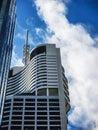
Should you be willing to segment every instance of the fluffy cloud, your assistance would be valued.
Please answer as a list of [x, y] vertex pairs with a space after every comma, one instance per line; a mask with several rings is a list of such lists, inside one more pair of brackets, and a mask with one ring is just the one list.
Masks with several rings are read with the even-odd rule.
[[31, 17], [26, 19], [26, 24], [31, 27], [34, 27], [33, 23], [34, 19], [35, 18]]
[[15, 37], [16, 38], [18, 38], [24, 40], [26, 39], [26, 34], [24, 33], [25, 34], [21, 33], [17, 33]]
[[[97, 130], [98, 128], [98, 99], [97, 101], [98, 93], [98, 86], [97, 88], [98, 82], [98, 68], [97, 70], [98, 64], [98, 47], [96, 46], [98, 42], [98, 37], [94, 38], [92, 38], [85, 28], [80, 24], [76, 24], [76, 25], [70, 23], [66, 17], [66, 15], [68, 12], [66, 4], [65, 4], [60, 0], [44, 0], [35, 0], [35, 4], [39, 15], [41, 19], [43, 19], [47, 26], [47, 28], [46, 37], [44, 38], [45, 42], [54, 43], [56, 43], [58, 47], [62, 48], [61, 49], [62, 63], [65, 68], [66, 75], [71, 79], [69, 83], [69, 88], [70, 94], [71, 104], [74, 109], [73, 110], [69, 116], [69, 121], [74, 125], [80, 127], [82, 126], [85, 129], [93, 130]], [[48, 35], [51, 33], [53, 35]], [[44, 6], [43, 4], [44, 1]]]

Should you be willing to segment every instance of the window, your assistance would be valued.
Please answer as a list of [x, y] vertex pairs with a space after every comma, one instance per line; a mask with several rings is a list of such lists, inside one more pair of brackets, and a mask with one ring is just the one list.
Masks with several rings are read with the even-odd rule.
[[34, 99], [26, 99], [26, 101], [30, 102], [34, 102], [36, 100]]
[[60, 117], [59, 116], [53, 117], [55, 116], [51, 117], [50, 116], [50, 120], [60, 120]]
[[19, 120], [15, 121], [12, 121], [11, 124], [16, 125], [21, 125], [22, 123], [22, 121], [17, 121]]
[[50, 125], [60, 125], [60, 121], [50, 121]]
[[59, 106], [59, 103], [49, 103], [49, 106]]
[[2, 125], [8, 125], [10, 123], [8, 122], [2, 122]]
[[56, 88], [49, 88], [49, 96], [58, 96], [58, 89]]
[[47, 102], [47, 99], [37, 99], [38, 102]]
[[21, 107], [13, 107], [13, 110], [17, 110], [18, 111], [24, 109]]
[[9, 117], [3, 117], [3, 120], [9, 120]]
[[44, 116], [39, 116], [38, 115], [37, 120], [47, 120], [47, 115], [46, 117]]
[[37, 124], [40, 125], [47, 125], [47, 121], [37, 121]]
[[37, 103], [37, 106], [47, 106], [47, 103]]
[[10, 115], [10, 112], [6, 112], [6, 110], [3, 115], [3, 116]]
[[35, 115], [35, 112], [33, 112], [27, 111], [29, 112], [25, 112], [25, 115]]
[[17, 98], [13, 100], [18, 102], [20, 101], [23, 101], [23, 99], [19, 98], [20, 99]]
[[24, 130], [34, 130], [34, 126], [24, 126]]
[[4, 108], [4, 111], [9, 111], [10, 109], [10, 107], [6, 108]]
[[11, 113], [14, 115], [22, 115], [22, 112], [20, 112], [16, 111], [16, 112]]
[[24, 120], [34, 120], [35, 118], [35, 116], [30, 116], [32, 115], [28, 116], [26, 116], [25, 115]]
[[12, 116], [12, 120], [22, 120], [22, 116]]
[[17, 126], [11, 126], [11, 130], [21, 130], [21, 126], [15, 125]]
[[23, 104], [23, 102], [14, 102], [13, 106], [22, 106]]
[[47, 112], [37, 112], [37, 115], [47, 115]]
[[50, 130], [61, 130], [61, 127], [59, 126], [52, 126], [51, 125]]
[[35, 107], [25, 107], [25, 111], [26, 109], [27, 111], [29, 110], [33, 111], [31, 110], [35, 110]]
[[59, 107], [50, 107], [49, 110], [56, 111], [60, 110], [59, 109]]
[[42, 111], [46, 111], [47, 109], [47, 107], [38, 107], [37, 110]]
[[[47, 130], [47, 127], [45, 126], [37, 126], [37, 130]], [[53, 130], [53, 129], [52, 128], [52, 130]]]
[[46, 96], [47, 94], [47, 90], [46, 92], [47, 89], [45, 87], [44, 89], [40, 89], [37, 91], [37, 95], [40, 96]]
[[33, 121], [27, 120], [29, 121], [24, 121], [24, 124], [27, 125], [34, 125], [36, 123]]
[[50, 115], [60, 115], [60, 112], [49, 112]]
[[49, 99], [49, 102], [59, 102], [59, 99]]
[[26, 101], [25, 106], [35, 106], [35, 103], [27, 102]]

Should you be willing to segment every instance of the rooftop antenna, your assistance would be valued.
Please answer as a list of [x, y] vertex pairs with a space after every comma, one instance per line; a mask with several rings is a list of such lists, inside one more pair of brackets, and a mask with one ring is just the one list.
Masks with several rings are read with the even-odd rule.
[[28, 45], [28, 40], [29, 30], [26, 30], [26, 43], [24, 44]]
[[30, 59], [30, 47], [28, 43], [29, 30], [26, 30], [26, 38], [25, 43], [23, 47], [23, 61], [24, 65], [27, 65]]

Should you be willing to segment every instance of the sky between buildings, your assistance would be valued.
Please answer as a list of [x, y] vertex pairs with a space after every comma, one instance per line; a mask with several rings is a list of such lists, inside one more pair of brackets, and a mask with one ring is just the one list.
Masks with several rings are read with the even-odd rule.
[[98, 130], [98, 99], [97, 101], [98, 95], [98, 78], [97, 80], [98, 74], [98, 15], [98, 0], [17, 0], [16, 3], [17, 8], [16, 11], [17, 18], [16, 21], [16, 27], [14, 39], [14, 44], [13, 51], [12, 62], [11, 66], [23, 66], [22, 59], [22, 49], [25, 42], [26, 33], [26, 29], [30, 30], [29, 31], [29, 39], [30, 49], [34, 48], [37, 45], [43, 43], [55, 43], [57, 47], [61, 48], [62, 63], [65, 69], [66, 76], [68, 77], [69, 83], [69, 88], [71, 104], [71, 110], [69, 113], [69, 119], [68, 130]]

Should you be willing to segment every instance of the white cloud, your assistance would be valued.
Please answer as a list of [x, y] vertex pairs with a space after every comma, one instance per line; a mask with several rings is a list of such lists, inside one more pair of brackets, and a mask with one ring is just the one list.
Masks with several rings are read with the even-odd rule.
[[18, 34], [16, 30], [14, 40], [15, 41], [17, 39], [21, 40], [19, 39], [24, 40], [25, 40], [26, 36], [26, 29], [21, 26], [18, 22], [17, 20], [16, 23], [16, 29], [17, 31], [18, 29]]
[[18, 57], [17, 53], [15, 51], [15, 45], [13, 48], [12, 56], [11, 67], [18, 66], [23, 66], [22, 59]]
[[[37, 37], [45, 40], [46, 35], [46, 31], [44, 29], [40, 28], [35, 28], [35, 30]], [[37, 43], [40, 44], [40, 43], [41, 42]]]
[[24, 40], [26, 39], [26, 34], [24, 33], [25, 34], [21, 33], [17, 33], [15, 37], [16, 38], [18, 38]]
[[35, 27], [33, 25], [34, 19], [35, 18], [31, 17], [26, 19], [26, 23], [28, 26]]
[[35, 44], [33, 40], [33, 36], [32, 38], [31, 34], [29, 34], [29, 39], [28, 40], [29, 44], [31, 44], [35, 46]]
[[[88, 129], [93, 130], [97, 130], [98, 128], [98, 99], [97, 101], [98, 93], [98, 68], [97, 70], [98, 64], [98, 50], [97, 46], [95, 49], [95, 44], [98, 43], [98, 38], [97, 36], [94, 40], [87, 31], [81, 24], [77, 24], [75, 25], [70, 23], [66, 17], [67, 12], [68, 14], [67, 6], [63, 4], [64, 3], [60, 0], [44, 0], [35, 0], [35, 2], [37, 9], [40, 18], [44, 20], [47, 26], [47, 32], [49, 29], [48, 33], [53, 32], [53, 35], [46, 35], [45, 40], [46, 41], [44, 42], [55, 43], [61, 48], [61, 52], [63, 65], [65, 67], [65, 71], [67, 75], [67, 77], [71, 77], [72, 81], [69, 84], [70, 97], [71, 101], [71, 105], [75, 107], [71, 114], [69, 115], [69, 119], [73, 124], [81, 127], [81, 126], [87, 129], [88, 125], [90, 128]], [[95, 122], [96, 126], [95, 128], [95, 124], [91, 122]]]
[[35, 30], [37, 35], [40, 35], [41, 31], [42, 32], [44, 31], [40, 28], [36, 28]]

